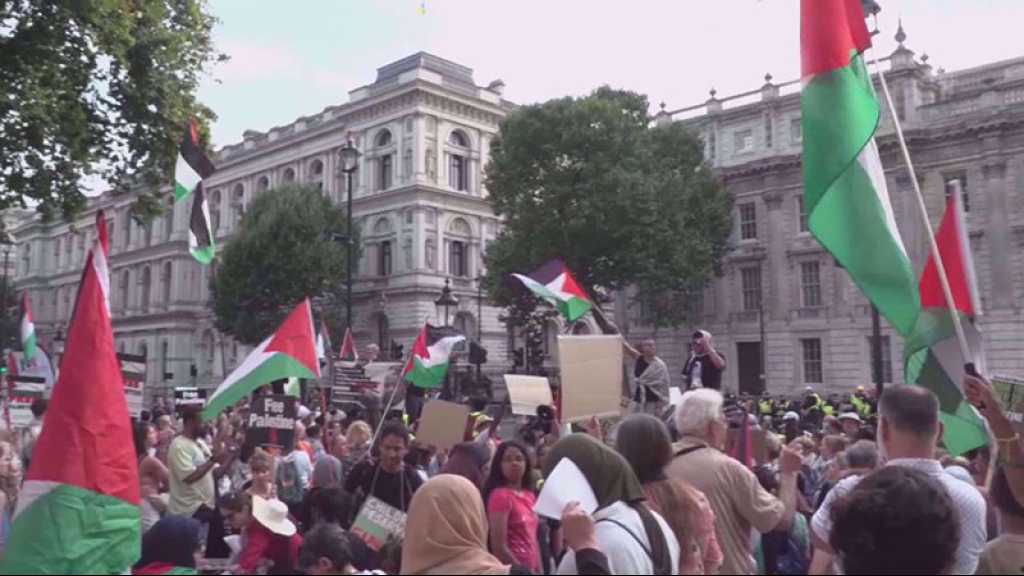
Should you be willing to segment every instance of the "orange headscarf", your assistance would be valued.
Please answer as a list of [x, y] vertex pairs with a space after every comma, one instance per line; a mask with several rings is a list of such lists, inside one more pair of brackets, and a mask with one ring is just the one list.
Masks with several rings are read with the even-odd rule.
[[402, 553], [401, 573], [412, 575], [457, 574], [502, 575], [510, 573], [510, 566], [503, 564], [487, 550], [488, 525], [482, 499], [477, 487], [463, 477], [450, 474], [442, 474], [426, 482], [415, 494], [410, 504]]

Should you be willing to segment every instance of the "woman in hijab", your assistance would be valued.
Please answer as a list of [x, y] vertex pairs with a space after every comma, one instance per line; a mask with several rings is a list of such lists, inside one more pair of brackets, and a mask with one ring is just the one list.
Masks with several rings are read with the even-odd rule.
[[198, 559], [202, 557], [203, 550], [201, 536], [201, 524], [191, 517], [169, 516], [160, 520], [143, 536], [141, 557], [133, 568], [132, 575], [168, 574], [171, 570], [183, 568], [195, 570]]
[[490, 451], [486, 444], [475, 442], [464, 442], [453, 447], [443, 468], [442, 473], [459, 475], [467, 479], [481, 490], [489, 474], [490, 462]]
[[[442, 474], [426, 482], [414, 495], [409, 510], [402, 553], [401, 573], [410, 575], [531, 574], [528, 569], [504, 564], [488, 551], [487, 540], [489, 529], [482, 499], [478, 488], [465, 478], [451, 474]], [[567, 544], [578, 554], [582, 574], [609, 574], [607, 558], [598, 548], [598, 543], [595, 539], [593, 520], [581, 511], [577, 505], [570, 505], [563, 516]]]
[[715, 533], [715, 516], [706, 497], [699, 491], [680, 480], [667, 478], [663, 470], [672, 460], [673, 452], [668, 429], [661, 420], [646, 414], [635, 414], [622, 421], [617, 430], [616, 439], [616, 449], [629, 463], [641, 483], [650, 508], [662, 515], [672, 530], [681, 547], [680, 575], [716, 574], [723, 558]]
[[[598, 503], [598, 510], [594, 513], [596, 538], [599, 549], [608, 556], [612, 574], [644, 574], [673, 575], [678, 574], [680, 555], [679, 543], [667, 522], [658, 514], [650, 510], [644, 502], [645, 496], [640, 483], [629, 464], [622, 456], [589, 435], [576, 433], [565, 437], [553, 446], [545, 461], [544, 474], [547, 479], [562, 459], [568, 458], [577, 466], [589, 483]], [[567, 551], [558, 569], [559, 574], [579, 574], [576, 555], [573, 551]]]

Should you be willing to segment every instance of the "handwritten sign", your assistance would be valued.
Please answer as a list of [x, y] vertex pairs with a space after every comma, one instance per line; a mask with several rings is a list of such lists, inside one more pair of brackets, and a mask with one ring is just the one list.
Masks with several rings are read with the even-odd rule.
[[623, 358], [622, 339], [620, 335], [602, 336], [558, 336], [558, 343], [561, 368], [562, 416], [563, 422], [573, 422], [593, 417], [620, 415], [622, 407], [622, 366]]
[[352, 527], [352, 532], [365, 542], [370, 549], [378, 551], [392, 538], [400, 540], [404, 537], [407, 514], [371, 495], [365, 502]]
[[247, 436], [247, 443], [254, 446], [275, 446], [290, 449], [294, 443], [295, 423], [297, 416], [297, 400], [294, 396], [282, 395], [259, 396], [252, 402], [251, 411], [248, 419]]

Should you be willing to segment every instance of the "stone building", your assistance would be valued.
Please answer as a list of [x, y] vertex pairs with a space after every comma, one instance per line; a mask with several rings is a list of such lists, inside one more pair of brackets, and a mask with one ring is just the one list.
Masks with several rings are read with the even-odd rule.
[[[734, 230], [723, 276], [707, 284], [694, 326], [656, 332], [660, 350], [678, 380], [688, 338], [697, 325], [710, 330], [728, 361], [725, 385], [733, 390], [786, 392], [812, 385], [840, 391], [871, 383], [871, 307], [845, 273], [808, 233], [802, 193], [799, 80], [778, 84], [767, 74], [762, 88], [721, 99], [713, 89], [706, 103], [671, 111], [663, 107], [655, 122], [684, 122], [705, 140], [706, 156], [735, 200]], [[882, 62], [925, 198], [930, 220], [936, 227], [943, 212], [947, 180], [961, 180], [984, 315], [980, 318], [991, 372], [1024, 375], [1024, 186], [1024, 57], [954, 72], [932, 69], [926, 54], [918, 57], [904, 44], [906, 37], [901, 27], [897, 36], [899, 47]], [[897, 221], [919, 276], [927, 258], [928, 241], [891, 120], [886, 110], [878, 132], [878, 142]], [[883, 320], [883, 371], [886, 382], [902, 381], [903, 342]], [[642, 310], [634, 305], [628, 313], [630, 338], [654, 333]], [[761, 353], [765, 354], [765, 372], [762, 378]]]
[[[375, 82], [349, 92], [349, 101], [263, 132], [246, 131], [242, 142], [219, 149], [215, 162], [219, 170], [206, 182], [212, 221], [220, 246], [229, 241], [250, 201], [256, 196], [293, 181], [317, 186], [338, 204], [347, 200], [338, 151], [350, 138], [362, 153], [354, 178], [353, 213], [363, 241], [355, 288], [355, 336], [359, 346], [378, 342], [386, 352], [393, 340], [409, 349], [424, 320], [435, 320], [435, 302], [447, 279], [460, 302], [452, 323], [472, 338], [482, 338], [493, 362], [503, 362], [506, 336], [495, 309], [485, 306], [478, 316], [478, 277], [482, 272], [482, 254], [500, 226], [488, 203], [482, 176], [491, 141], [511, 104], [502, 98], [503, 84], [499, 79], [482, 88], [476, 84], [470, 68], [421, 52], [378, 69]], [[65, 334], [87, 246], [92, 237], [96, 209], [106, 210], [112, 236], [111, 283], [115, 338], [119, 351], [147, 354], [149, 386], [215, 385], [246, 356], [247, 348], [216, 332], [208, 305], [209, 270], [195, 262], [187, 252], [187, 206], [179, 205], [144, 227], [129, 218], [132, 196], [97, 196], [74, 223], [44, 223], [32, 214], [12, 228], [18, 244], [18, 285], [31, 293], [40, 341], [59, 349], [58, 335]]]

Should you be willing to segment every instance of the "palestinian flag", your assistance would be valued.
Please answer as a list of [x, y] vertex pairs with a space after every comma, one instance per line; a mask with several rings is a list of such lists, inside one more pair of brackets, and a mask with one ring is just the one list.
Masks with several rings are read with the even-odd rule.
[[88, 253], [68, 333], [62, 371], [52, 396], [16, 508], [4, 558], [0, 562], [0, 574], [124, 574], [140, 556], [139, 479], [131, 425], [124, 393], [120, 364], [116, 357], [108, 302], [109, 282], [107, 225], [101, 210], [97, 215], [98, 241]]
[[570, 271], [561, 260], [552, 260], [540, 268], [529, 276], [512, 274], [537, 296], [546, 300], [556, 307], [569, 323], [574, 322], [591, 310], [593, 305], [586, 293], [578, 284]]
[[[924, 386], [934, 391], [940, 400], [941, 416], [945, 426], [944, 442], [951, 453], [957, 455], [986, 444], [989, 438], [983, 422], [963, 396], [960, 385], [966, 362], [973, 362], [980, 373], [985, 374], [981, 333], [972, 321], [981, 313], [979, 295], [958, 183], [953, 183], [953, 194], [949, 195], [945, 213], [936, 235], [936, 240], [953, 296], [955, 310], [950, 310], [943, 292], [934, 258], [929, 258], [920, 280], [921, 313], [915, 334], [907, 340], [905, 354], [907, 382]], [[959, 314], [972, 357], [964, 359], [953, 325], [953, 314]]]
[[412, 355], [407, 363], [403, 372], [403, 379], [420, 388], [439, 388], [443, 382], [448, 369], [450, 355], [454, 346], [461, 342], [465, 341], [465, 336], [453, 333], [451, 329], [445, 329], [426, 324], [413, 345]]
[[22, 311], [22, 316], [20, 326], [21, 344], [25, 360], [30, 361], [34, 358], [37, 348], [37, 343], [35, 327], [31, 310], [30, 300], [27, 291], [23, 294]]
[[358, 363], [359, 359], [357, 348], [355, 344], [353, 335], [350, 328], [346, 328], [339, 356], [339, 360], [348, 365], [354, 366]]
[[184, 201], [191, 197], [192, 202], [189, 231], [189, 244], [190, 252], [196, 260], [203, 264], [209, 264], [213, 260], [215, 252], [215, 238], [211, 223], [203, 181], [214, 173], [215, 169], [212, 163], [206, 156], [199, 144], [198, 131], [194, 118], [189, 125], [179, 149], [179, 153], [175, 169], [175, 201]]
[[852, 280], [896, 330], [905, 337], [913, 331], [920, 308], [916, 282], [911, 264], [896, 225], [874, 136], [879, 122], [880, 108], [862, 54], [870, 45], [870, 36], [865, 23], [861, 0], [801, 0], [801, 18], [803, 169], [805, 201], [810, 231], [849, 274]]
[[316, 379], [320, 377], [320, 369], [316, 351], [313, 320], [310, 303], [307, 298], [295, 308], [275, 333], [262, 342], [224, 381], [208, 399], [203, 412], [203, 420], [211, 420], [226, 408], [233, 405], [257, 388], [274, 381], [293, 377], [298, 378]]

